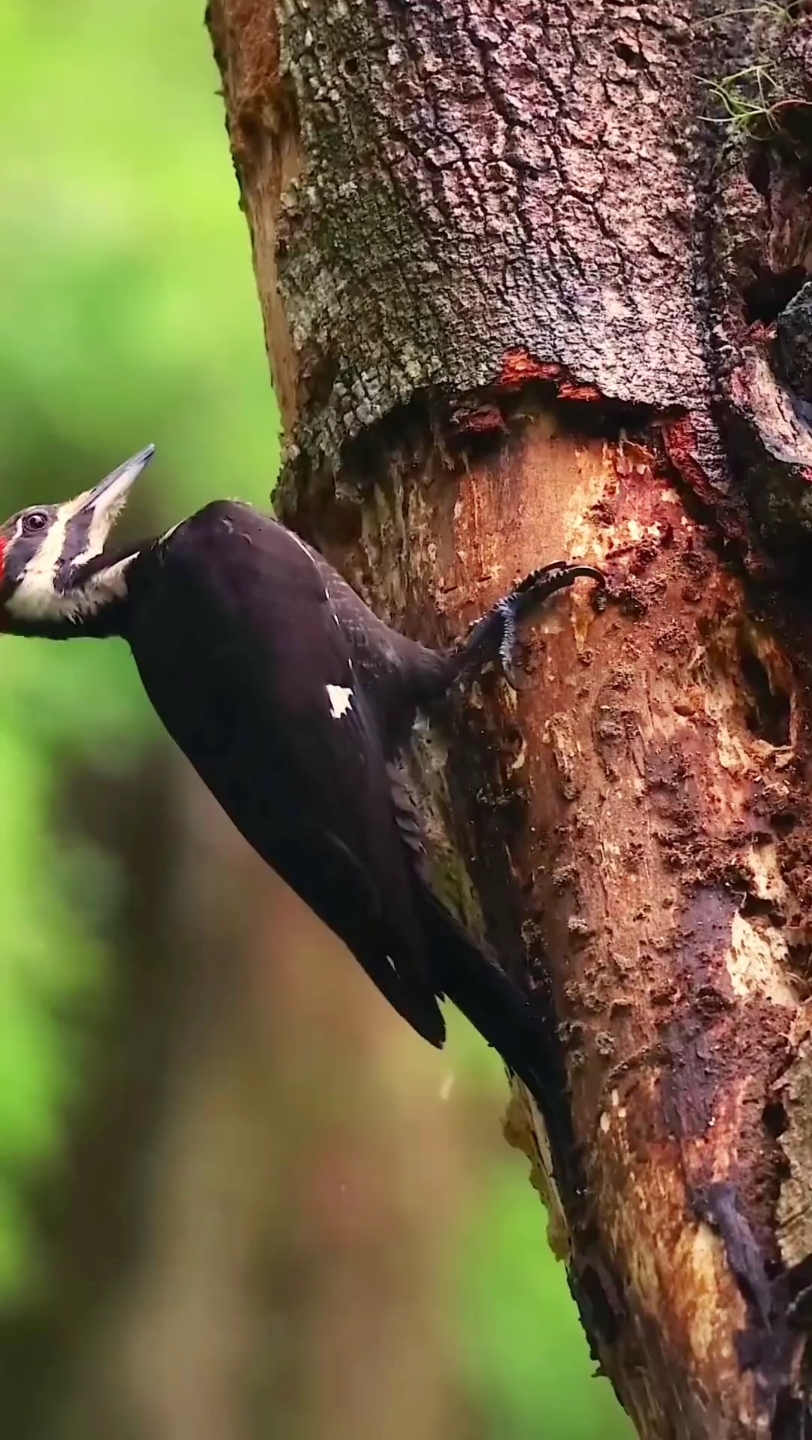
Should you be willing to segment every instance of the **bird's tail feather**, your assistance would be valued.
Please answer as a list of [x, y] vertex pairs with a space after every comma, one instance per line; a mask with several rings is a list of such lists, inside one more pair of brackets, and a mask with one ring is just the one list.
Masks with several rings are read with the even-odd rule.
[[551, 1098], [562, 1086], [552, 1049], [547, 1046], [534, 1023], [529, 1003], [523, 994], [427, 886], [419, 885], [417, 899], [419, 916], [423, 926], [433, 977], [438, 991], [451, 1000], [529, 1089], [538, 1103], [546, 1112]]

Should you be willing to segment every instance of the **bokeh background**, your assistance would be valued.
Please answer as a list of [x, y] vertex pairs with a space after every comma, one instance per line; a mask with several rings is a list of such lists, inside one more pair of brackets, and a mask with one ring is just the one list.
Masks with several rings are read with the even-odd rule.
[[[442, 1057], [417, 1041], [352, 964], [249, 852], [171, 748], [140, 691], [125, 648], [117, 642], [62, 645], [5, 638], [0, 643], [0, 1428], [5, 1436], [84, 1440], [414, 1440], [618, 1440], [631, 1434], [605, 1381], [595, 1379], [563, 1274], [545, 1246], [545, 1213], [499, 1130], [507, 1090], [498, 1060], [459, 1022]], [[149, 440], [159, 445], [127, 523], [157, 529], [219, 494], [267, 504], [278, 461], [278, 418], [269, 384], [250, 257], [199, 0], [0, 0], [0, 511], [59, 498], [90, 483]]]

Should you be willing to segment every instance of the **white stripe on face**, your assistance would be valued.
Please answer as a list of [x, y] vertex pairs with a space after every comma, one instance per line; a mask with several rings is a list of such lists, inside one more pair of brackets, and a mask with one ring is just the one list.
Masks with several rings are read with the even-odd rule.
[[[15, 569], [15, 583], [4, 603], [11, 616], [31, 624], [72, 619], [95, 613], [110, 601], [126, 594], [126, 572], [137, 551], [81, 580], [81, 571], [89, 563], [101, 558], [110, 529], [126, 502], [130, 489], [153, 455], [155, 446], [148, 446], [109, 474], [100, 484], [58, 507], [48, 507], [50, 526], [38, 540], [32, 535], [25, 544], [25, 511], [18, 521], [9, 549], [16, 543], [20, 546], [19, 562]], [[26, 555], [31, 556], [19, 574]]]
[[[68, 525], [88, 497], [88, 491], [61, 506], [41, 544], [25, 568], [20, 580], [6, 605], [12, 614], [27, 620], [43, 619], [50, 614], [59, 615], [66, 613], [59, 606], [60, 596], [55, 587], [55, 579], [60, 559], [64, 548]], [[24, 516], [17, 523], [12, 544], [21, 536]]]
[[[29, 622], [78, 618], [98, 611], [105, 603], [126, 593], [125, 571], [133, 556], [99, 572], [83, 587], [58, 589], [56, 579], [60, 560], [64, 551], [69, 527], [92, 493], [87, 490], [60, 507], [40, 546], [26, 566], [18, 583], [5, 605], [12, 615]], [[101, 507], [91, 518], [87, 543], [82, 553], [71, 562], [72, 567], [86, 563], [101, 552], [114, 517], [124, 500], [123, 495], [115, 507]], [[23, 516], [17, 523], [11, 545], [22, 535]]]
[[94, 614], [116, 599], [123, 599], [127, 593], [127, 571], [136, 555], [131, 555], [96, 573], [86, 585], [70, 593], [75, 597], [76, 609], [75, 614], [84, 616]]

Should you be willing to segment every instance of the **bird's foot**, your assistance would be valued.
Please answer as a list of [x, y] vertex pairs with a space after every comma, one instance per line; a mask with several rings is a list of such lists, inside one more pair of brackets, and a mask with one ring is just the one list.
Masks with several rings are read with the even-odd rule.
[[603, 589], [606, 583], [603, 573], [595, 567], [576, 563], [556, 562], [530, 574], [492, 608], [473, 628], [456, 654], [460, 674], [467, 673], [492, 661], [496, 663], [508, 684], [515, 690], [519, 688], [515, 665], [516, 644], [520, 625], [553, 594], [572, 585], [577, 578], [591, 578]]
[[503, 627], [502, 635], [498, 648], [498, 665], [504, 679], [514, 691], [519, 689], [519, 682], [515, 667], [515, 656], [517, 636], [517, 622], [510, 598], [497, 602], [495, 609], [501, 615]]

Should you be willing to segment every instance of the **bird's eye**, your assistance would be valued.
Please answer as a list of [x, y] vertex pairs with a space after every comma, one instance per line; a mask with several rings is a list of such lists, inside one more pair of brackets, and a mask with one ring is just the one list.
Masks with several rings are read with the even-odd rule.
[[43, 530], [47, 524], [48, 520], [47, 514], [43, 511], [32, 511], [25, 514], [23, 518], [23, 529], [24, 533], [35, 533]]

